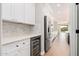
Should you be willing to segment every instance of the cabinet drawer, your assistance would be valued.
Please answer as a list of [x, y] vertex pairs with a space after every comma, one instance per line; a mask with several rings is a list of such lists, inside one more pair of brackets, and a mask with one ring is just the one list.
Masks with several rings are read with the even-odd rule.
[[30, 46], [30, 39], [23, 39], [25, 40], [17, 41], [17, 45], [19, 45], [19, 47], [23, 47]]

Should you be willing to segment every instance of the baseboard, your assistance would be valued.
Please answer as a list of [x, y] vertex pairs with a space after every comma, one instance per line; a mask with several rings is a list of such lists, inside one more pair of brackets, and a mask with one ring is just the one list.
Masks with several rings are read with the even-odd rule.
[[45, 55], [45, 51], [41, 51], [41, 56], [44, 56]]

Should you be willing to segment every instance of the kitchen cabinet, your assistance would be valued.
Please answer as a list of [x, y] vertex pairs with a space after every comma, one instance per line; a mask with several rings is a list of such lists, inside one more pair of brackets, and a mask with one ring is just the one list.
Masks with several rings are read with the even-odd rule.
[[[4, 56], [8, 56], [11, 55], [9, 56], [16, 54], [16, 52], [17, 46], [16, 48], [17, 42], [11, 42], [13, 43], [4, 44], [6, 45], [1, 45], [1, 55]], [[15, 52], [14, 53], [14, 51], [15, 51]], [[13, 53], [12, 54], [12, 52], [13, 52]]]
[[2, 3], [1, 8], [1, 19], [6, 20], [10, 20], [8, 21], [12, 20], [12, 16], [11, 11], [12, 13], [11, 7], [12, 9], [11, 4], [12, 3]]
[[12, 12], [11, 12], [14, 20], [16, 20], [16, 22], [22, 22], [23, 24], [24, 20], [24, 12], [25, 14], [24, 9], [24, 4], [22, 3], [13, 3], [11, 4], [12, 8]]
[[1, 19], [4, 20], [17, 23], [21, 23], [26, 24], [35, 25], [35, 4], [33, 3], [2, 3], [1, 8], [1, 13], [2, 11], [1, 15], [2, 13]]
[[27, 3], [29, 4], [25, 4], [25, 22], [31, 24], [35, 24], [35, 4], [33, 3]]
[[22, 40], [18, 42], [19, 47], [18, 47], [17, 51], [19, 56], [30, 56], [30, 39], [25, 39], [27, 40]]
[[30, 39], [25, 39], [23, 40], [22, 40], [10, 43], [6, 44], [1, 47], [1, 55], [4, 56], [30, 56]]
[[29, 45], [25, 45], [25, 47], [22, 47], [18, 49], [17, 48], [17, 52], [18, 56], [30, 56], [30, 45], [29, 47], [30, 43]]

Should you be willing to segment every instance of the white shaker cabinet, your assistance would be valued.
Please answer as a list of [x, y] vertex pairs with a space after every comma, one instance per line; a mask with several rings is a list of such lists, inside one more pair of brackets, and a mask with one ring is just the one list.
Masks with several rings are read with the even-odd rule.
[[22, 23], [26, 24], [35, 25], [35, 4], [33, 3], [2, 3], [1, 6], [1, 13], [2, 17], [1, 15], [2, 20], [6, 20], [17, 23]]
[[24, 39], [26, 40], [22, 40], [18, 42], [19, 48], [17, 50], [18, 55], [21, 56], [30, 56], [30, 39]]
[[26, 3], [25, 6], [25, 22], [31, 24], [35, 24], [35, 4], [33, 3]]
[[15, 42], [10, 43], [2, 46], [1, 49], [1, 55], [4, 56], [30, 56], [30, 39], [26, 39], [22, 40]]
[[24, 47], [20, 47], [22, 48], [17, 49], [17, 55], [20, 56], [30, 56], [30, 45], [29, 47], [30, 44]]
[[12, 10], [11, 11], [12, 6], [11, 8], [11, 3], [2, 3], [1, 6], [1, 19], [6, 20], [7, 20], [11, 21], [12, 19], [12, 12], [11, 14]]
[[22, 22], [23, 24], [24, 20], [24, 4], [22, 3], [14, 3], [10, 4], [12, 5], [12, 12], [11, 12], [14, 20], [16, 20], [16, 22]]

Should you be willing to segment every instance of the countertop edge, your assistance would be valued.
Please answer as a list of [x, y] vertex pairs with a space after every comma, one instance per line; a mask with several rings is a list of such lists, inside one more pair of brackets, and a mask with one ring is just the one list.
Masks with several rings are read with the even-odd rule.
[[[26, 39], [31, 39], [29, 38], [33, 37], [41, 35], [42, 34], [32, 34], [34, 35], [30, 35], [26, 36], [28, 35], [24, 36], [23, 36], [19, 38], [15, 37], [17, 38], [12, 38], [13, 39], [14, 39], [16, 40], [11, 40], [6, 42], [5, 40], [4, 44], [2, 40], [1, 45], [3, 45], [15, 42], [20, 41]], [[11, 38], [6, 38], [9, 39], [12, 39]]]

